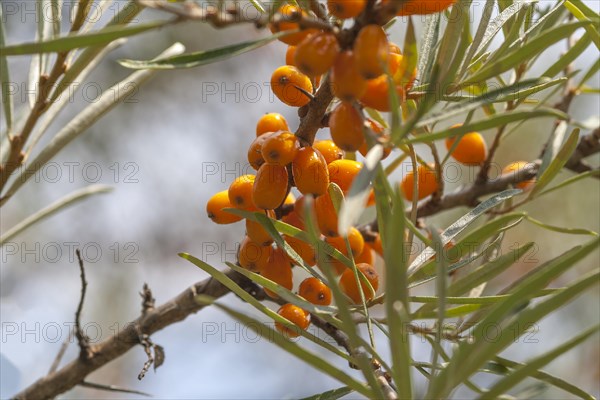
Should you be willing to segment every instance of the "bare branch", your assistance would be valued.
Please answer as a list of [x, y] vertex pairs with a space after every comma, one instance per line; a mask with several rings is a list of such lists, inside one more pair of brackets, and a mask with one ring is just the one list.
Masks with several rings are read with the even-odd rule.
[[85, 360], [89, 359], [91, 357], [92, 353], [89, 342], [89, 338], [85, 334], [82, 329], [80, 320], [87, 287], [87, 283], [85, 275], [85, 270], [83, 260], [79, 249], [76, 249], [76, 254], [80, 271], [81, 285], [81, 293], [79, 303], [75, 315], [75, 333], [80, 349], [80, 359]]

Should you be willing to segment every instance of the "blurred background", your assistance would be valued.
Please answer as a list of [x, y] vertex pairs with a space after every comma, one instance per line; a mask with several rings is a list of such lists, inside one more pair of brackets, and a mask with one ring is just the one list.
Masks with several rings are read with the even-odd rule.
[[[7, 398], [46, 374], [72, 326], [80, 292], [80, 277], [72, 250], [82, 248], [89, 286], [81, 321], [93, 343], [107, 338], [141, 313], [140, 289], [148, 282], [159, 305], [206, 276], [203, 272], [176, 255], [186, 251], [217, 267], [235, 259], [236, 249], [244, 234], [243, 224], [216, 226], [206, 217], [205, 203], [215, 192], [226, 189], [236, 176], [249, 172], [245, 151], [255, 136], [254, 125], [264, 112], [282, 112], [294, 131], [298, 124], [297, 111], [281, 103], [271, 95], [268, 84], [272, 70], [284, 63], [286, 46], [277, 42], [235, 58], [196, 69], [161, 72], [59, 154], [1, 210], [1, 228], [3, 232], [27, 216], [72, 191], [98, 182], [114, 187], [114, 192], [88, 199], [21, 234], [2, 247], [0, 276], [1, 350], [1, 398]], [[166, 349], [165, 364], [138, 382], [137, 375], [147, 357], [139, 346], [91, 375], [88, 381], [122, 386], [147, 392], [158, 398], [298, 398], [341, 386], [238, 324], [215, 308], [209, 308], [152, 336], [153, 341]], [[150, 59], [176, 41], [185, 44], [187, 51], [207, 50], [268, 35], [248, 25], [216, 30], [200, 23], [185, 23], [129, 39], [126, 44], [111, 53], [72, 96], [73, 100], [38, 146], [40, 150], [57, 130], [109, 88], [131, 72], [116, 63], [117, 59]], [[517, 340], [505, 353], [507, 357], [522, 361], [561, 343], [574, 334], [598, 322], [600, 313], [598, 288], [593, 289], [536, 326], [535, 331]], [[600, 187], [597, 180], [586, 180], [540, 199], [526, 207], [531, 216], [552, 225], [600, 231]], [[504, 251], [531, 240], [536, 241], [536, 253], [495, 281], [485, 291], [491, 293], [540, 263], [588, 239], [583, 236], [557, 234], [524, 222], [508, 233], [503, 245]], [[551, 364], [545, 369], [579, 385], [595, 396], [600, 396], [600, 347], [597, 336]], [[498, 170], [511, 161], [535, 159], [550, 134], [553, 121], [536, 119], [521, 126], [506, 138], [496, 158]], [[35, 2], [2, 2], [8, 44], [35, 40]], [[30, 57], [9, 57], [11, 80], [20, 85], [15, 107], [25, 106]], [[596, 123], [600, 106], [597, 95], [578, 96], [570, 110], [575, 120]], [[552, 286], [560, 286], [600, 264], [597, 251]], [[128, 395], [77, 388], [60, 397], [67, 398], [132, 398]], [[445, 212], [429, 220], [434, 225], [443, 229], [467, 211], [463, 208]], [[447, 186], [447, 192], [472, 181], [477, 170], [461, 166], [459, 177]], [[230, 294], [220, 300], [265, 322], [265, 318]], [[429, 360], [429, 346], [417, 337], [413, 348], [415, 360]], [[546, 51], [537, 73], [565, 49], [562, 42]], [[577, 61], [575, 68], [586, 69], [599, 56], [592, 48]], [[401, 44], [406, 24], [401, 20], [390, 29], [391, 40]], [[135, 23], [166, 17], [157, 11], [144, 11]], [[73, 340], [63, 360], [63, 364], [76, 357], [78, 348]], [[567, 394], [549, 389], [537, 398], [566, 398]], [[418, 376], [416, 392], [423, 397], [424, 383]], [[455, 393], [456, 399], [473, 397], [467, 390]], [[398, 181], [407, 167], [402, 166], [391, 178]], [[430, 160], [428, 149], [418, 148], [420, 155]], [[482, 132], [490, 144], [495, 132]], [[338, 367], [348, 369], [344, 362], [330, 358]], [[476, 380], [489, 383], [491, 376], [479, 376]], [[559, 179], [567, 179], [573, 173], [562, 171]], [[590, 85], [597, 88], [600, 83], [597, 75]], [[8, 6], [16, 6], [18, 11], [7, 13]], [[598, 9], [596, 0], [587, 4]], [[317, 351], [310, 342], [302, 344]]]

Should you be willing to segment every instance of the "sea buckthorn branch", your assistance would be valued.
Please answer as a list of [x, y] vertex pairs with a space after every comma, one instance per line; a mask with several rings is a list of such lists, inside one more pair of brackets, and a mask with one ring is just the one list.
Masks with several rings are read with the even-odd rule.
[[[83, 383], [89, 374], [124, 354], [132, 348], [140, 344], [139, 332], [150, 335], [186, 318], [205, 307], [195, 300], [196, 295], [203, 294], [217, 299], [231, 292], [214, 278], [208, 278], [205, 280], [197, 283], [182, 292], [174, 298], [157, 307], [146, 310], [146, 314], [139, 317], [127, 325], [112, 337], [96, 345], [91, 346], [91, 356], [85, 360], [78, 358], [61, 368], [40, 379], [13, 397], [17, 399], [38, 399], [53, 398]], [[231, 269], [224, 273], [243, 289], [259, 300], [264, 300], [265, 296], [263, 290], [247, 278]]]
[[[600, 152], [600, 128], [596, 128], [591, 134], [582, 137], [574, 153], [566, 164], [565, 167], [575, 172], [581, 173], [594, 170], [592, 169], [594, 168], [582, 159]], [[595, 175], [596, 179], [600, 179], [600, 175]]]

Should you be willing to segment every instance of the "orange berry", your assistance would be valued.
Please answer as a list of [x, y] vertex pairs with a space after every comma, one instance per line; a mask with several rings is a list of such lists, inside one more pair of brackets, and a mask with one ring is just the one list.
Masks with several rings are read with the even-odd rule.
[[235, 208], [247, 210], [251, 210], [256, 209], [252, 200], [252, 190], [254, 183], [255, 175], [244, 175], [235, 179], [230, 186], [228, 192], [230, 202]]
[[338, 219], [336, 211], [329, 193], [328, 192], [323, 195], [316, 198], [314, 203], [315, 207], [315, 213], [318, 226], [322, 234], [331, 237], [338, 235]]
[[269, 132], [290, 131], [286, 120], [281, 114], [277, 113], [269, 113], [262, 116], [259, 120], [256, 127], [256, 135], [257, 137]]
[[[376, 78], [367, 81], [367, 88], [364, 94], [360, 99], [360, 102], [364, 105], [382, 112], [387, 112], [391, 111], [389, 96], [389, 83], [387, 75], [383, 74]], [[405, 93], [404, 88], [400, 85], [396, 85], [396, 91], [400, 103], [404, 102]]]
[[313, 87], [310, 78], [302, 73], [295, 67], [288, 65], [277, 68], [274, 72], [271, 78], [271, 88], [275, 95], [285, 104], [294, 107], [301, 107], [309, 103], [312, 100], [305, 93], [298, 89], [299, 88], [309, 93], [313, 93]]
[[[246, 219], [246, 233], [249, 238], [254, 242], [264, 246], [271, 244], [274, 241], [270, 235], [259, 222], [248, 219]], [[275, 218], [275, 214], [272, 210], [268, 210], [266, 213], [267, 216], [274, 219]]]
[[319, 76], [324, 74], [331, 68], [340, 49], [336, 36], [328, 32], [321, 32], [310, 36], [303, 40], [297, 47], [295, 55], [295, 64], [301, 72], [309, 76]]
[[[300, 27], [298, 22], [293, 22], [293, 20], [308, 16], [306, 13], [296, 6], [285, 4], [277, 11], [281, 16], [287, 19], [287, 21], [285, 21], [270, 23], [269, 27], [272, 33], [277, 33], [277, 32], [298, 30]], [[306, 29], [299, 32], [280, 37], [279, 40], [288, 45], [296, 45], [302, 41], [307, 36], [317, 31], [314, 29]]]
[[336, 183], [345, 194], [350, 190], [353, 181], [362, 168], [362, 163], [352, 160], [341, 159], [333, 162], [328, 165], [329, 174], [331, 182]]
[[229, 199], [228, 190], [226, 190], [217, 193], [211, 197], [207, 203], [206, 209], [208, 217], [214, 222], [218, 224], [229, 224], [237, 222], [244, 218], [227, 212], [223, 210], [226, 208], [234, 208]]
[[[418, 201], [434, 193], [438, 188], [434, 167], [432, 164], [428, 166], [419, 165], [417, 169], [418, 181]], [[412, 202], [413, 195], [414, 171], [410, 171], [404, 178], [401, 183], [401, 189], [406, 199]]]
[[286, 167], [272, 164], [263, 164], [258, 171], [255, 180], [252, 192], [252, 199], [256, 207], [263, 209], [275, 209], [283, 203], [287, 195], [288, 185], [288, 175]]
[[296, 55], [297, 46], [288, 46], [288, 47], [286, 51], [286, 55], [285, 59], [286, 61], [286, 65], [295, 66], [296, 66], [295, 61], [295, 53]]
[[346, 101], [350, 101], [361, 98], [367, 89], [367, 82], [360, 73], [356, 64], [356, 57], [352, 51], [343, 51], [338, 54], [335, 61], [330, 74], [331, 85], [331, 89], [334, 95], [340, 99]]
[[287, 303], [280, 307], [277, 313], [295, 325], [298, 328], [288, 327], [278, 322], [275, 323], [275, 326], [278, 331], [289, 338], [294, 338], [299, 336], [299, 329], [306, 330], [310, 324], [310, 313], [290, 303]]
[[[364, 239], [362, 235], [359, 230], [353, 227], [349, 231], [347, 236], [350, 247], [351, 252], [353, 257], [360, 255], [364, 249], [365, 244]], [[346, 244], [345, 237], [339, 236], [335, 237], [328, 237], [324, 240], [347, 257], [350, 257]]]
[[[503, 169], [502, 174], [513, 174], [523, 169], [527, 168], [532, 164], [525, 161], [517, 161], [519, 162], [514, 162], [508, 165]], [[514, 185], [516, 188], [521, 189], [525, 191], [530, 189], [535, 185], [536, 179], [535, 178], [527, 181], [520, 182]]]
[[[356, 304], [361, 303], [361, 297], [359, 288], [355, 278], [354, 271], [350, 269], [346, 269], [342, 275], [339, 282], [341, 290]], [[379, 276], [375, 269], [371, 265], [364, 263], [356, 265], [357, 269], [363, 273], [371, 285], [374, 291], [377, 291], [379, 283]], [[364, 295], [366, 301], [372, 300], [376, 294], [370, 291], [368, 285], [359, 278], [359, 279]]]
[[298, 294], [302, 297], [307, 301], [313, 304], [318, 305], [326, 306], [331, 304], [332, 296], [331, 290], [327, 285], [317, 278], [313, 277], [309, 277], [300, 283]]
[[311, 194], [315, 196], [320, 196], [326, 192], [329, 184], [329, 175], [326, 161], [322, 155], [311, 147], [305, 147], [299, 150], [292, 164], [292, 171], [296, 188], [303, 194]]
[[294, 211], [291, 212], [282, 217], [281, 221], [287, 224], [295, 227], [301, 230], [304, 230], [304, 223], [302, 219], [299, 214], [298, 214]]
[[[476, 132], [469, 132], [462, 136], [451, 154], [454, 159], [463, 164], [468, 165], [478, 165], [484, 162], [487, 156], [487, 147], [484, 139], [482, 135]], [[448, 137], [445, 141], [447, 150], [450, 151], [457, 138], [453, 137]], [[462, 124], [458, 124], [451, 127], [454, 128], [462, 126]]]
[[329, 164], [335, 161], [343, 158], [343, 153], [341, 149], [331, 140], [318, 140], [313, 143], [313, 148], [321, 153], [325, 159], [326, 163]]
[[388, 50], [390, 54], [395, 54], [402, 55], [402, 51], [400, 47], [396, 44], [392, 42], [388, 42]]
[[363, 134], [363, 119], [361, 113], [356, 109], [352, 103], [346, 102], [341, 102], [334, 110], [331, 114], [329, 121], [329, 125], [332, 138], [336, 145], [345, 151], [353, 152], [358, 150], [365, 142], [365, 138]]
[[[380, 124], [370, 119], [365, 120], [365, 124], [378, 138], [380, 140], [384, 142], [388, 141], [388, 137], [384, 133], [384, 128]], [[366, 141], [358, 149], [361, 155], [366, 156], [369, 150]], [[392, 150], [390, 147], [384, 147], [382, 159], [384, 159], [388, 157]]]
[[379, 256], [384, 257], [383, 245], [382, 242], [381, 237], [378, 233], [375, 238], [375, 239], [371, 245], [372, 248]]
[[316, 254], [314, 248], [310, 244], [295, 237], [287, 235], [282, 235], [283, 238], [302, 259], [308, 266], [312, 266], [316, 265]]
[[264, 246], [251, 240], [249, 237], [245, 237], [240, 246], [238, 253], [238, 263], [244, 268], [253, 272], [259, 272], [266, 264], [271, 254], [272, 250], [272, 246]]
[[365, 8], [366, 4], [366, 0], [327, 0], [327, 6], [330, 13], [331, 14], [340, 19], [345, 19], [354, 18], [358, 16]]
[[357, 68], [364, 78], [369, 79], [373, 79], [385, 73], [385, 68], [388, 58], [389, 50], [387, 38], [386, 34], [382, 27], [375, 24], [365, 26], [361, 29], [354, 43], [354, 51]]
[[265, 161], [262, 155], [262, 147], [265, 141], [272, 136], [275, 135], [275, 131], [271, 133], [266, 133], [259, 136], [252, 142], [248, 150], [247, 157], [250, 164], [257, 171], [265, 162]]
[[283, 131], [266, 139], [261, 148], [262, 157], [267, 163], [281, 166], [285, 166], [293, 161], [299, 149], [298, 139], [292, 132]]
[[354, 260], [356, 264], [364, 263], [372, 265], [374, 259], [373, 255], [373, 251], [370, 245], [366, 243], [365, 242], [363, 249], [363, 251], [357, 256], [356, 256]]
[[[269, 257], [265, 264], [261, 268], [260, 273], [266, 278], [289, 290], [291, 290], [293, 286], [293, 279], [292, 266], [287, 255], [283, 249], [279, 248], [275, 248], [270, 252]], [[265, 293], [272, 298], [278, 298], [278, 296], [273, 292], [265, 288]]]

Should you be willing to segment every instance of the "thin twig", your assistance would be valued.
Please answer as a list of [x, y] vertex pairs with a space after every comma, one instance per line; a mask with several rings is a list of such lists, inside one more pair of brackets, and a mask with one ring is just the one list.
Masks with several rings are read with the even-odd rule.
[[113, 392], [126, 393], [131, 394], [135, 394], [147, 397], [153, 397], [148, 393], [136, 390], [124, 388], [113, 385], [108, 385], [95, 383], [87, 381], [83, 381], [79, 386], [99, 390]]
[[84, 263], [79, 249], [76, 249], [76, 254], [80, 271], [81, 287], [81, 293], [79, 302], [75, 316], [75, 333], [80, 349], [80, 359], [85, 360], [89, 359], [92, 355], [88, 337], [86, 336], [81, 327], [81, 316], [87, 287], [87, 283], [85, 273]]
[[50, 368], [48, 373], [49, 375], [53, 373], [57, 370], [70, 342], [70, 333], [65, 340], [63, 342]]

